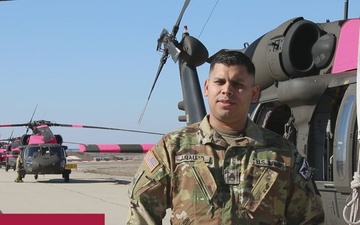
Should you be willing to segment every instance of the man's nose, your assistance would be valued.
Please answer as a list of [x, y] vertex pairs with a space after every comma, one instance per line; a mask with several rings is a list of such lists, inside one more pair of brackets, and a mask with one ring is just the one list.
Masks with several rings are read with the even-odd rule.
[[231, 95], [233, 94], [233, 91], [231, 85], [228, 83], [227, 83], [223, 85], [222, 94]]

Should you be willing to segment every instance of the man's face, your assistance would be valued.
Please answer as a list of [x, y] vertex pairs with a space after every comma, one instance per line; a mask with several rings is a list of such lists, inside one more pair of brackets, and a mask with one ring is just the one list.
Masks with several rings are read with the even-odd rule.
[[215, 64], [215, 65], [204, 85], [204, 95], [208, 98], [208, 102], [210, 110], [210, 118], [222, 124], [231, 124], [235, 126], [238, 124], [242, 124], [247, 120], [247, 116], [251, 102], [256, 102], [259, 94], [259, 86], [254, 84], [254, 77], [248, 74], [246, 67], [242, 65], [228, 66], [221, 64]]

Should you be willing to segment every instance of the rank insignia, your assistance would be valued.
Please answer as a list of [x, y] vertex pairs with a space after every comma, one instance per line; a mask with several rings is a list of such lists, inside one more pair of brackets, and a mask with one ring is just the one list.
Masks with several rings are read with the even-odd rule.
[[240, 182], [239, 171], [236, 169], [225, 169], [224, 172], [224, 179], [226, 184], [239, 184]]

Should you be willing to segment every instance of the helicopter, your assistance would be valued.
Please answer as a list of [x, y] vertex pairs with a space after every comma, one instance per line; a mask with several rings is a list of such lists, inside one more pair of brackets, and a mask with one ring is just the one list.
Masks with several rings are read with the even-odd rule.
[[[123, 129], [106, 127], [94, 126], [63, 124], [53, 122], [45, 120], [30, 120], [30, 122], [18, 124], [6, 124], [0, 125], [0, 127], [13, 127], [26, 126], [27, 128], [26, 134], [22, 135], [18, 142], [20, 151], [20, 156], [22, 157], [24, 166], [19, 171], [20, 175], [24, 178], [26, 174], [33, 174], [35, 179], [38, 179], [38, 174], [61, 174], [65, 182], [69, 182], [70, 179], [71, 169], [77, 169], [77, 163], [70, 163], [66, 161], [68, 147], [64, 145], [62, 136], [58, 134], [53, 134], [50, 128], [52, 126], [64, 127], [83, 128], [103, 129], [121, 131], [141, 133], [160, 135], [164, 135], [161, 133], [146, 131]], [[32, 134], [27, 134], [28, 130], [32, 130]]]
[[3, 166], [5, 166], [5, 170], [8, 171], [10, 167], [13, 167], [15, 171], [15, 164], [17, 156], [20, 151], [18, 147], [19, 145], [19, 138], [16, 138], [12, 137], [13, 133], [14, 132], [12, 132], [9, 138], [0, 140], [0, 168]]
[[[205, 63], [210, 63], [212, 58], [221, 51], [236, 50], [245, 53], [255, 63], [256, 73], [255, 78], [261, 89], [260, 99], [252, 105], [249, 116], [255, 123], [281, 135], [294, 143], [300, 153], [307, 157], [309, 164], [315, 168], [314, 179], [322, 198], [325, 215], [325, 224], [349, 224], [349, 220], [359, 219], [359, 215], [349, 212], [352, 202], [359, 203], [348, 199], [353, 194], [352, 182], [360, 168], [359, 163], [359, 146], [357, 138], [358, 129], [356, 101], [359, 36], [360, 18], [347, 18], [348, 1], [345, 2], [345, 15], [343, 19], [336, 21], [319, 23], [308, 20], [302, 17], [291, 18], [272, 30], [267, 32], [251, 43], [246, 43], [240, 49], [223, 49], [210, 56], [205, 46], [196, 38], [190, 35], [185, 29], [179, 42], [176, 37], [183, 14], [191, 0], [185, 0], [182, 10], [171, 32], [163, 28], [157, 41], [157, 50], [163, 53], [156, 75], [148, 96], [148, 101], [165, 63], [169, 56], [178, 64], [182, 89], [183, 100], [178, 103], [178, 108], [186, 113], [177, 119], [188, 124], [201, 121], [206, 114], [205, 106], [197, 71], [197, 67]], [[139, 121], [143, 118], [144, 109]]]
[[0, 169], [1, 167], [6, 165], [6, 152], [7, 142], [0, 141]]
[[8, 171], [11, 167], [15, 172], [16, 168], [16, 160], [20, 153], [20, 147], [19, 149], [20, 143], [20, 137], [10, 137], [10, 138], [2, 140], [1, 141], [7, 140], [5, 141], [7, 141], [4, 147], [5, 147], [4, 164], [5, 162], [5, 171]]

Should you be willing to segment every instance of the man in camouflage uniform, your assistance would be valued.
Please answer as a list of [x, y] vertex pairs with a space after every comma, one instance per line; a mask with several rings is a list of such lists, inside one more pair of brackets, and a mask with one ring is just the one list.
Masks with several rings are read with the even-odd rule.
[[15, 181], [15, 182], [20, 183], [18, 182], [23, 182], [21, 172], [20, 172], [23, 167], [23, 164], [22, 153], [20, 150], [20, 154], [19, 154], [17, 159], [16, 162], [16, 169], [17, 175]]
[[171, 223], [175, 225], [200, 224], [214, 225], [225, 224], [291, 224], [295, 225], [306, 224], [324, 224], [324, 214], [320, 196], [312, 178], [313, 170], [308, 164], [305, 158], [297, 152], [293, 144], [282, 137], [257, 125], [248, 118], [250, 104], [257, 101], [259, 93], [259, 86], [255, 84], [255, 68], [250, 59], [240, 52], [232, 51], [227, 51], [217, 55], [211, 62], [209, 78], [204, 83], [204, 94], [208, 99], [210, 113], [200, 122], [167, 134], [146, 154], [129, 190], [130, 206], [127, 225], [148, 224], [161, 224], [168, 208], [172, 209]]

